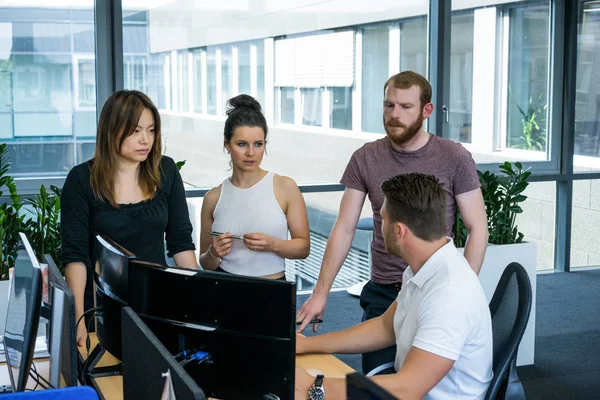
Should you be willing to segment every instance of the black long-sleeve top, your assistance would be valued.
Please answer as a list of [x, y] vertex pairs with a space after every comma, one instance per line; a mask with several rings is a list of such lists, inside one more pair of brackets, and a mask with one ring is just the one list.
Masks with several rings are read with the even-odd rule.
[[92, 160], [74, 167], [68, 175], [63, 188], [61, 199], [61, 218], [62, 260], [65, 265], [75, 262], [83, 262], [88, 269], [88, 283], [90, 282], [92, 267], [95, 263], [95, 233], [104, 234], [135, 255], [136, 259], [165, 265], [165, 251], [164, 247], [165, 237], [169, 258], [180, 252], [195, 249], [192, 239], [192, 226], [190, 222], [182, 179], [174, 161], [164, 155], [161, 160], [161, 185], [152, 199], [134, 204], [122, 204], [117, 208], [113, 208], [109, 202], [95, 197], [90, 184], [90, 171]]

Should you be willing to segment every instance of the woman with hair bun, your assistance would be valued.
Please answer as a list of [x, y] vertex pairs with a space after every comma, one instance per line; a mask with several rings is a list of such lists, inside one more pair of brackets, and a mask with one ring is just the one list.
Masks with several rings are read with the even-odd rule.
[[285, 259], [301, 259], [309, 256], [310, 240], [306, 207], [303, 197], [296, 184], [291, 178], [263, 170], [260, 166], [266, 149], [268, 127], [260, 105], [252, 96], [238, 95], [228, 101], [227, 118], [224, 129], [224, 146], [231, 158], [232, 175], [207, 193], [204, 199], [201, 212], [200, 264], [205, 269], [241, 275], [285, 280]]

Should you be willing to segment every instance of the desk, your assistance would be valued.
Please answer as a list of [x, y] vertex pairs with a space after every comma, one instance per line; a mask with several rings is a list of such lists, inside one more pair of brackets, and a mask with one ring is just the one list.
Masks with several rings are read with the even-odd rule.
[[[333, 355], [315, 354], [301, 355], [296, 356], [296, 365], [303, 368], [311, 375], [323, 374], [329, 377], [344, 377], [349, 373], [355, 372], [354, 370]], [[95, 383], [104, 398], [108, 400], [123, 400], [123, 376], [111, 376], [94, 379]], [[109, 366], [117, 364], [119, 361], [109, 353], [107, 351], [96, 366]], [[97, 345], [98, 341], [95, 333], [91, 333], [90, 336], [92, 348]], [[85, 358], [86, 354], [86, 350], [80, 348], [80, 352]]]
[[[349, 373], [354, 372], [353, 369], [334, 356], [330, 355], [311, 354], [296, 356], [296, 365], [303, 368], [311, 375], [323, 374], [329, 377], [344, 377]], [[102, 396], [108, 400], [119, 400], [123, 399], [123, 376], [110, 376], [94, 379], [95, 383]], [[49, 363], [48, 359], [34, 360], [38, 373], [45, 377], [49, 376]], [[98, 367], [116, 365], [119, 361], [113, 356], [110, 353], [106, 352], [97, 364]], [[0, 363], [0, 384], [10, 384], [10, 379], [8, 374], [8, 370], [5, 363]], [[91, 333], [90, 336], [92, 350], [97, 345], [98, 341], [95, 333]], [[27, 387], [32, 389], [36, 384], [30, 377]], [[84, 358], [88, 356], [85, 348], [79, 348], [80, 353]]]
[[[33, 359], [36, 369], [39, 374], [47, 379], [49, 376], [49, 359], [46, 358], [42, 359]], [[0, 385], [11, 385], [11, 383], [7, 364], [3, 361], [0, 365]], [[35, 388], [35, 381], [30, 377], [29, 377], [26, 388], [31, 389]], [[37, 389], [42, 389], [39, 385]]]

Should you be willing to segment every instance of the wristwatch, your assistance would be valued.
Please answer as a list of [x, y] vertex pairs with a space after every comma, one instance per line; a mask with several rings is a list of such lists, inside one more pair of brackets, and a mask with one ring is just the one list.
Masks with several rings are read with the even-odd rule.
[[311, 400], [323, 400], [324, 398], [325, 392], [323, 386], [323, 381], [324, 375], [317, 375], [316, 378], [315, 382], [308, 392], [309, 398]]

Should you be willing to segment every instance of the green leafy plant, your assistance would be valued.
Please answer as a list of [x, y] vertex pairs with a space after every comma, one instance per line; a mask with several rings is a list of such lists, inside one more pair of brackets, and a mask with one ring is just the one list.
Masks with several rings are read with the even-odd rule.
[[17, 254], [17, 245], [19, 238], [18, 233], [24, 229], [26, 222], [24, 221], [25, 215], [21, 214], [20, 210], [23, 205], [21, 198], [18, 194], [16, 185], [12, 176], [8, 175], [10, 164], [8, 154], [8, 148], [6, 143], [0, 143], [0, 196], [4, 195], [4, 190], [8, 189], [10, 200], [0, 203], [0, 237], [1, 243], [0, 266], [0, 280], [4, 280], [8, 279], [8, 270], [13, 267]]
[[27, 223], [27, 234], [34, 251], [40, 262], [45, 262], [44, 257], [45, 254], [50, 254], [58, 267], [62, 269], [61, 256], [60, 213], [60, 198], [61, 190], [55, 186], [50, 186], [50, 192], [42, 185], [39, 192], [33, 198], [26, 200], [32, 209], [33, 217]]
[[529, 98], [526, 110], [520, 106], [514, 98], [512, 91], [509, 86], [509, 95], [514, 102], [521, 116], [522, 131], [521, 134], [521, 142], [514, 147], [529, 150], [542, 151], [546, 151], [547, 138], [546, 131], [546, 118], [547, 104], [543, 100], [543, 95], [540, 94], [534, 104], [532, 97]]
[[[506, 244], [521, 243], [524, 236], [518, 229], [516, 222], [517, 215], [523, 212], [520, 204], [528, 198], [523, 193], [529, 184], [528, 179], [532, 172], [523, 170], [521, 162], [515, 162], [513, 166], [510, 162], [506, 162], [499, 167], [503, 175], [499, 176], [489, 171], [482, 172], [478, 171], [487, 217], [489, 236], [488, 243], [493, 244]], [[464, 223], [457, 208], [454, 230], [456, 247], [464, 247], [466, 241], [467, 233]]]

